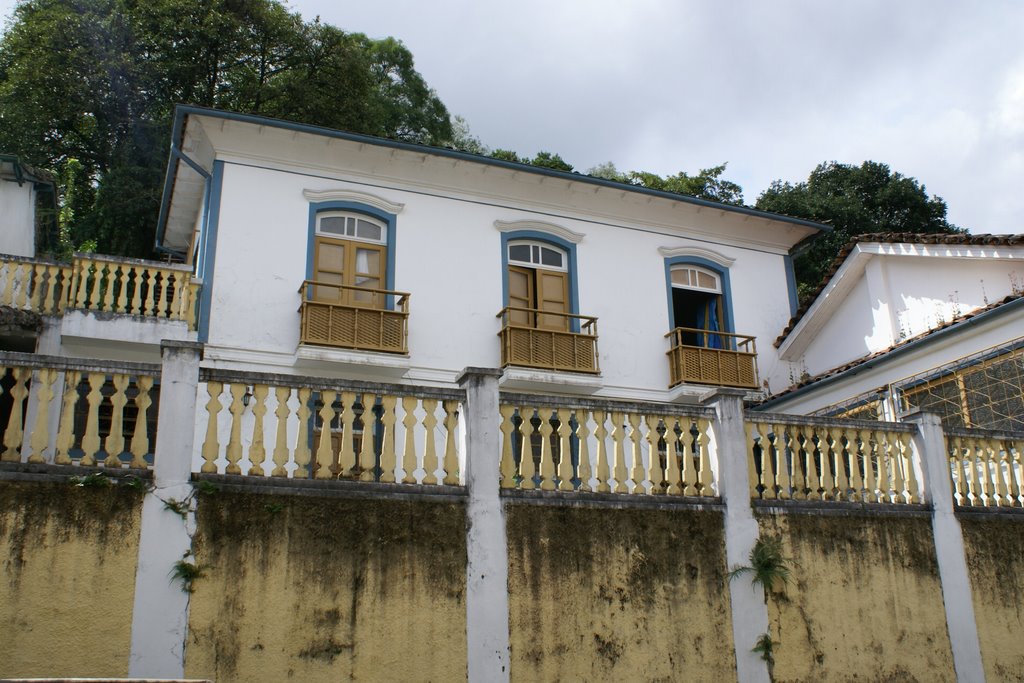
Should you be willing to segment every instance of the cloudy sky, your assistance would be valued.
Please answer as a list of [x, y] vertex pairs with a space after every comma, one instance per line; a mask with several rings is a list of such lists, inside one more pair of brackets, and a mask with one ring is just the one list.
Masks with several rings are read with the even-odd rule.
[[[412, 50], [419, 70], [454, 114], [462, 115], [485, 144], [532, 155], [541, 150], [556, 152], [581, 171], [610, 160], [621, 170], [644, 170], [665, 174], [728, 163], [727, 177], [742, 185], [749, 204], [775, 179], [803, 181], [818, 162], [829, 160], [858, 164], [869, 158], [919, 180], [948, 203], [950, 220], [975, 232], [1024, 232], [1024, 3], [1014, 0], [861, 0], [842, 2], [815, 0], [619, 0], [520, 0], [500, 3], [481, 0], [373, 0], [366, 2], [291, 0], [286, 4], [303, 15], [376, 37], [396, 36]], [[0, 14], [9, 15], [13, 0], [0, 0]]]

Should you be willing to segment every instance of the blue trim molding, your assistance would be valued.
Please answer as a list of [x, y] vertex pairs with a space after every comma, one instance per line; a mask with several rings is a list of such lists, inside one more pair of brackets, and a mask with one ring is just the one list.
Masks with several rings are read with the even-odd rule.
[[[530, 240], [549, 244], [565, 252], [568, 260], [567, 269], [569, 284], [569, 299], [570, 313], [579, 315], [578, 295], [577, 258], [576, 245], [566, 240], [548, 233], [532, 230], [501, 232], [502, 309], [508, 305], [508, 243], [521, 240]], [[573, 319], [571, 326], [574, 331], [579, 332], [579, 319]]]
[[216, 249], [224, 171], [224, 161], [215, 161], [209, 187], [205, 226], [202, 242], [201, 255], [203, 262], [201, 273], [203, 283], [200, 297], [198, 335], [198, 341], [204, 343], [208, 341]]
[[721, 283], [724, 326], [723, 332], [734, 333], [735, 329], [733, 314], [733, 308], [731, 300], [731, 287], [729, 269], [719, 264], [707, 259], [695, 256], [679, 256], [664, 259], [664, 266], [666, 289], [669, 330], [675, 329], [674, 310], [673, 305], [671, 271], [673, 266], [682, 265], [698, 266], [711, 271], [718, 275]]

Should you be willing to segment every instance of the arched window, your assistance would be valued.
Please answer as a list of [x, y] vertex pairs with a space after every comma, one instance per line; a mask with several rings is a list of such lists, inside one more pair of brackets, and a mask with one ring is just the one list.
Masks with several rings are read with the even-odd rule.
[[704, 267], [688, 264], [677, 264], [670, 267], [673, 324], [677, 328], [684, 328], [681, 339], [684, 344], [713, 348], [726, 348], [724, 337], [713, 332], [726, 332], [726, 313], [724, 309], [722, 280], [718, 273]]
[[570, 313], [570, 295], [568, 255], [564, 250], [546, 243], [530, 240], [516, 240], [507, 242], [508, 289], [509, 322], [514, 325], [542, 329], [569, 331], [571, 318], [564, 315]]
[[316, 217], [315, 241], [312, 278], [316, 284], [313, 290], [313, 299], [324, 302], [380, 308], [384, 308], [387, 297], [379, 291], [386, 289], [387, 240], [388, 230], [383, 222], [371, 216], [347, 211], [320, 211]]

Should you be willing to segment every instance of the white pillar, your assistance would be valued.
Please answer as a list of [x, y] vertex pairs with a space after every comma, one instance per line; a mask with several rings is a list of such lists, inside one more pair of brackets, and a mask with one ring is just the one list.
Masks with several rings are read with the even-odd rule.
[[[64, 389], [65, 372], [58, 372], [51, 389], [53, 394], [48, 407], [48, 422], [47, 426], [48, 442], [42, 455], [47, 463], [53, 463], [56, 436], [58, 429]], [[61, 355], [61, 319], [53, 316], [42, 316], [42, 326], [37, 340], [35, 354], [39, 356], [52, 356], [56, 357]], [[31, 451], [31, 440], [36, 424], [39, 407], [38, 402], [39, 370], [32, 372], [32, 377], [24, 423], [25, 427], [21, 453], [23, 462], [27, 460], [28, 455]]]
[[184, 518], [166, 507], [165, 502], [191, 500], [192, 488], [190, 481], [196, 411], [196, 401], [202, 345], [192, 342], [174, 342], [165, 340], [162, 345], [162, 362], [153, 489], [146, 494], [143, 505], [133, 611], [129, 665], [130, 678], [184, 678], [184, 649], [187, 627], [189, 595], [171, 575], [175, 563], [191, 552], [191, 537], [195, 530], [194, 507]]
[[473, 683], [500, 683], [509, 681], [509, 657], [508, 557], [505, 518], [499, 491], [500, 475], [499, 465], [501, 445], [498, 380], [502, 371], [488, 368], [465, 368], [457, 383], [467, 391], [463, 420], [463, 475], [468, 491], [467, 522], [467, 626], [468, 682]]
[[931, 504], [933, 533], [948, 629], [957, 680], [966, 683], [984, 681], [985, 677], [973, 605], [971, 585], [967, 567], [961, 527], [954, 513], [951, 473], [941, 421], [938, 415], [914, 411], [901, 416], [904, 421], [916, 424], [919, 430], [913, 441], [914, 452], [922, 468], [926, 500]]
[[[717, 490], [726, 507], [724, 528], [728, 569], [748, 565], [750, 554], [759, 537], [759, 528], [752, 512], [747, 459], [743, 404], [744, 390], [718, 387], [702, 397], [702, 403], [715, 411], [715, 417], [712, 429], [714, 444], [711, 454], [712, 469], [717, 474]], [[769, 631], [769, 621], [763, 590], [744, 574], [728, 582], [738, 683], [769, 683], [770, 679], [767, 663], [752, 649], [761, 635]]]

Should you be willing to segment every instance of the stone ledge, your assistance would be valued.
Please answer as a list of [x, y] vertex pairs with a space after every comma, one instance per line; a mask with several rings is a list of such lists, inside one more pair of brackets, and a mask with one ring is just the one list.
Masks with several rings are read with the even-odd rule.
[[274, 495], [289, 495], [375, 499], [438, 501], [465, 501], [468, 497], [466, 489], [462, 486], [385, 483], [330, 479], [321, 480], [201, 473], [192, 473], [192, 480], [210, 482], [227, 491], [260, 493]]

